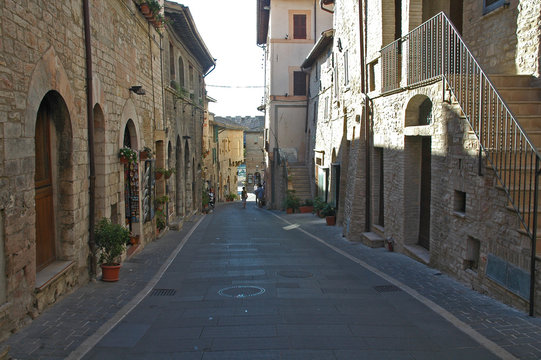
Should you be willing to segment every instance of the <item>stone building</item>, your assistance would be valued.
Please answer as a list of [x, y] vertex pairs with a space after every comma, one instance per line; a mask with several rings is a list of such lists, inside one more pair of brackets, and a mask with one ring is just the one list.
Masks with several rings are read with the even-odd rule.
[[297, 163], [306, 169], [307, 149], [306, 145], [307, 115], [306, 103], [307, 97], [307, 77], [300, 67], [303, 60], [314, 44], [321, 32], [332, 27], [332, 16], [320, 8], [317, 1], [311, 0], [257, 0], [257, 44], [265, 47], [265, 97], [264, 101], [265, 117], [266, 194], [270, 207], [280, 207], [285, 194], [283, 179], [283, 166], [284, 162]]
[[265, 178], [265, 168], [264, 145], [264, 118], [262, 117], [251, 118], [256, 121], [250, 123], [247, 121], [244, 122], [245, 127], [244, 136], [244, 148], [245, 154], [244, 159], [246, 167], [246, 187], [247, 191], [252, 192], [255, 190], [255, 186], [264, 182]]
[[[166, 14], [184, 16], [186, 20], [169, 24], [166, 31], [158, 16], [143, 13], [137, 0], [104, 0], [69, 2], [46, 2], [30, 0], [23, 3], [12, 1], [0, 2], [0, 11], [2, 38], [0, 42], [0, 225], [0, 301], [0, 338], [4, 338], [37, 316], [50, 305], [99, 274], [93, 242], [93, 226], [102, 217], [110, 218], [113, 222], [125, 225], [138, 240], [128, 248], [126, 257], [156, 238], [156, 220], [153, 201], [156, 195], [164, 194], [169, 190], [153, 178], [156, 167], [178, 166], [183, 188], [190, 187], [190, 195], [200, 184], [197, 171], [201, 133], [203, 107], [201, 78], [214, 62], [207, 52], [201, 50], [202, 41], [194, 29], [186, 46], [177, 36], [173, 42], [187, 54], [194, 71], [185, 70], [192, 78], [194, 97], [187, 96], [176, 105], [191, 116], [177, 120], [192, 124], [173, 126], [170, 108], [164, 116], [164, 105], [170, 93], [164, 83], [170, 67], [162, 74], [162, 66], [167, 63], [163, 49], [169, 45], [170, 34], [187, 32], [175, 26], [194, 25], [186, 9], [177, 10], [176, 4], [166, 4]], [[137, 161], [128, 165], [120, 163], [119, 149], [129, 147], [138, 153]], [[182, 213], [198, 206], [194, 196], [182, 194]], [[172, 150], [182, 147], [180, 165], [171, 164]], [[151, 150], [150, 158], [143, 157], [145, 147]], [[181, 146], [167, 141], [181, 138]], [[183, 156], [189, 147], [191, 156]], [[190, 44], [198, 44], [193, 51]]]
[[[338, 216], [347, 238], [374, 247], [392, 243], [395, 249], [443, 271], [480, 291], [521, 309], [539, 313], [541, 297], [539, 271], [534, 244], [537, 218], [533, 171], [538, 163], [539, 129], [535, 122], [541, 115], [540, 62], [541, 4], [535, 0], [495, 1], [462, 0], [430, 2], [418, 0], [375, 1], [329, 0], [322, 2], [324, 7], [333, 12], [333, 39], [330, 52], [316, 46], [306, 54], [305, 65], [310, 72], [311, 90], [318, 99], [318, 110], [312, 103], [315, 136], [314, 161], [328, 167], [326, 189], [329, 197], [339, 208]], [[328, 94], [330, 103], [323, 105]]]
[[203, 186], [205, 190], [216, 189], [218, 184], [219, 175], [219, 171], [218, 167], [219, 163], [218, 158], [218, 130], [219, 130], [214, 121], [214, 113], [207, 112], [208, 115], [205, 117], [205, 121], [203, 127], [203, 138], [202, 151], [203, 163], [202, 178], [204, 182]]
[[171, 203], [168, 209], [168, 222], [176, 226], [181, 223], [183, 218], [201, 209], [202, 173], [202, 146], [204, 118], [208, 107], [204, 78], [216, 66], [214, 60], [198, 32], [188, 7], [171, 1], [165, 1], [165, 17], [171, 20], [163, 35], [164, 58], [164, 79], [165, 108], [164, 131], [161, 139], [157, 139], [156, 146], [158, 152], [157, 159], [157, 166], [175, 168], [176, 172], [174, 177], [157, 183], [157, 193], [166, 193]]
[[217, 201], [225, 201], [228, 194], [237, 194], [238, 180], [238, 166], [244, 162], [243, 139], [244, 128], [223, 118], [215, 117], [214, 124], [218, 137], [218, 169], [219, 173], [218, 184], [216, 191]]

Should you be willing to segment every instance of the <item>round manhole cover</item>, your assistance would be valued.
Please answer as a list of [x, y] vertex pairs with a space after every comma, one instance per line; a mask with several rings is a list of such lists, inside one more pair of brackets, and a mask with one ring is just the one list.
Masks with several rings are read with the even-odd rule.
[[257, 296], [262, 294], [266, 291], [264, 288], [256, 286], [233, 286], [218, 290], [218, 294], [222, 296], [236, 298], [243, 298]]
[[313, 276], [313, 274], [309, 272], [305, 271], [280, 271], [278, 274], [281, 276], [288, 278], [308, 278]]

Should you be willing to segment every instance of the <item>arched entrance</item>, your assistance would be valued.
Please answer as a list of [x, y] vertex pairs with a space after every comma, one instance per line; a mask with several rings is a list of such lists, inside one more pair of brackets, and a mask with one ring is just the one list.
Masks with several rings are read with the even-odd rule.
[[186, 199], [185, 207], [186, 211], [193, 208], [193, 200], [192, 196], [193, 196], [191, 169], [192, 162], [190, 160], [190, 151], [188, 141], [186, 138], [184, 148], [184, 176], [185, 186], [184, 190]]
[[[406, 136], [404, 146], [405, 161], [404, 165], [405, 173], [404, 185], [405, 191], [404, 202], [405, 200], [406, 243], [413, 244], [417, 244], [429, 250], [430, 249], [431, 185], [431, 154], [432, 142], [430, 136]], [[432, 122], [432, 101], [427, 97], [423, 95], [415, 95], [409, 102], [406, 111], [405, 122], [405, 126], [429, 126]]]
[[[140, 217], [139, 198], [139, 176], [138, 161], [137, 161], [124, 164], [124, 193], [125, 215], [125, 224], [129, 227], [130, 231], [134, 231], [135, 224], [139, 222]], [[132, 119], [129, 119], [125, 126], [123, 134], [123, 147], [130, 148], [136, 150], [137, 148], [137, 138], [135, 125]]]
[[55, 91], [49, 91], [44, 97], [38, 109], [35, 128], [35, 171], [34, 182], [35, 186], [36, 232], [36, 270], [40, 271], [56, 260], [62, 257], [60, 244], [64, 233], [63, 224], [59, 219], [69, 217], [68, 213], [72, 207], [72, 201], [66, 194], [71, 193], [71, 185], [59, 185], [64, 182], [70, 183], [72, 168], [72, 139], [70, 118], [66, 104], [60, 94]]
[[175, 206], [176, 216], [182, 216], [184, 212], [183, 211], [183, 203], [182, 178], [185, 172], [181, 171], [182, 167], [182, 144], [179, 136], [177, 136], [176, 142], [175, 161], [176, 165], [175, 166], [177, 170], [175, 180], [175, 189], [176, 193], [175, 200], [176, 198]]
[[[95, 218], [99, 219], [106, 216], [106, 171], [105, 167], [106, 159], [105, 148], [106, 150], [105, 141], [105, 121], [104, 114], [99, 104], [96, 104], [93, 109], [94, 127], [95, 171], [96, 179], [95, 198], [96, 202], [95, 211]], [[111, 220], [115, 223], [117, 222], [118, 218], [116, 211], [115, 213], [111, 213]]]

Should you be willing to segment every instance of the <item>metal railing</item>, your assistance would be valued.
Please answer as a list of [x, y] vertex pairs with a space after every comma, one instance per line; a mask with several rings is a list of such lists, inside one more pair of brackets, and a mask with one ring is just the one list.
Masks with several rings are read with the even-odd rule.
[[407, 86], [416, 86], [431, 81], [443, 79], [459, 105], [480, 143], [480, 170], [482, 162], [482, 151], [498, 178], [519, 218], [532, 241], [530, 305], [530, 315], [533, 311], [533, 302], [537, 221], [540, 163], [540, 154], [524, 130], [515, 118], [446, 15], [442, 12], [435, 16], [412, 31], [407, 35], [382, 49], [382, 92], [400, 89], [400, 77], [393, 78], [400, 70], [391, 70], [392, 66], [400, 66], [400, 52], [395, 50], [402, 44], [407, 60]]

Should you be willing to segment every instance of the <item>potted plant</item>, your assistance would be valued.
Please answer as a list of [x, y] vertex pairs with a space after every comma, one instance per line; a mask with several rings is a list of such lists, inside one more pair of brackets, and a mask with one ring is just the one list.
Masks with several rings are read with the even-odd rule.
[[299, 209], [301, 213], [312, 213], [314, 209], [312, 199], [305, 199], [304, 203]]
[[320, 213], [323, 208], [325, 205], [326, 204], [320, 197], [316, 196], [314, 199], [313, 204], [313, 208], [317, 215], [317, 216], [321, 217], [321, 215]]
[[152, 158], [153, 152], [151, 148], [146, 146], [141, 150], [140, 149], [139, 155], [141, 160], [144, 160]]
[[134, 150], [128, 147], [124, 147], [119, 150], [119, 157], [122, 163], [126, 164], [129, 163], [133, 163], [137, 161], [137, 152]]
[[209, 192], [204, 189], [202, 191], [202, 203], [203, 211], [206, 213], [208, 213], [208, 208], [210, 200], [210, 197], [208, 193]]
[[157, 206], [157, 207], [161, 208], [163, 204], [169, 202], [169, 197], [167, 195], [164, 195], [157, 197], [155, 201]]
[[100, 252], [99, 260], [102, 271], [102, 280], [110, 282], [118, 281], [119, 277], [120, 264], [119, 259], [125, 249], [126, 245], [130, 240], [130, 233], [128, 229], [118, 224], [114, 224], [108, 218], [102, 218], [98, 223], [95, 229], [95, 242], [97, 247]]
[[336, 221], [336, 216], [335, 218], [336, 213], [335, 208], [330, 205], [331, 204], [326, 204], [321, 211], [321, 213], [326, 219], [326, 224], [330, 226], [335, 225]]
[[175, 168], [166, 169], [164, 168], [159, 168], [157, 169], [156, 170], [156, 179], [158, 180], [163, 176], [166, 178], [164, 179], [169, 179], [172, 175], [176, 171]]
[[228, 193], [230, 194], [226, 194], [226, 201], [230, 202], [236, 200], [237, 198], [237, 194], [233, 193]]
[[286, 196], [286, 198], [284, 202], [284, 207], [286, 208], [286, 212], [289, 214], [294, 213], [300, 206], [300, 200], [295, 194], [295, 190], [288, 190]]
[[163, 210], [160, 210], [156, 211], [156, 233], [158, 234], [165, 229], [166, 225], [165, 216], [165, 212], [164, 214]]

